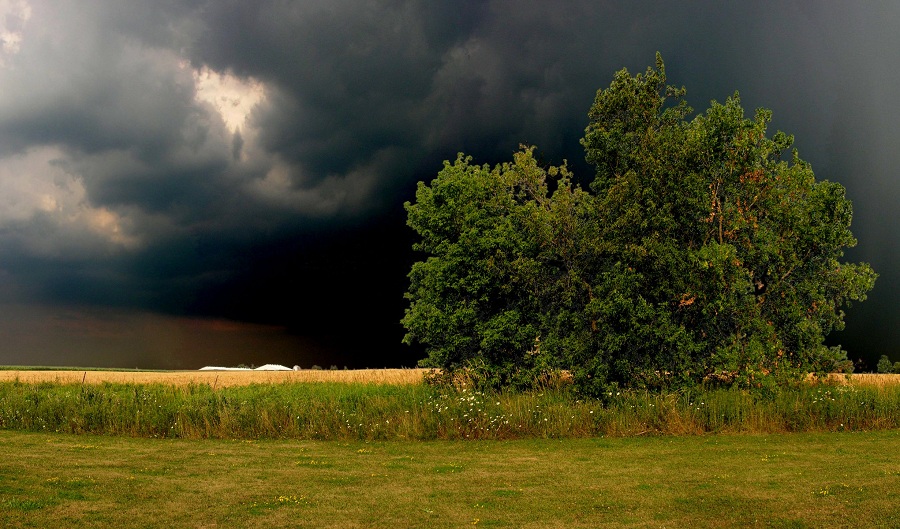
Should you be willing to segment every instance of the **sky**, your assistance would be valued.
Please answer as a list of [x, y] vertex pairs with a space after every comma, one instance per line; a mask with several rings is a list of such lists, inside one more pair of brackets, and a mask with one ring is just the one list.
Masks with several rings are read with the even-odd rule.
[[484, 164], [508, 160], [520, 143], [536, 145], [541, 159], [554, 166], [566, 160], [579, 178], [592, 176], [579, 143], [596, 90], [608, 86], [616, 70], [643, 71], [661, 51], [670, 83], [687, 86], [687, 101], [698, 111], [739, 91], [749, 118], [758, 106], [773, 110], [772, 129], [794, 134], [801, 157], [810, 162], [818, 178], [841, 182], [855, 207], [853, 230], [860, 243], [846, 259], [869, 262], [881, 276], [866, 302], [847, 308], [847, 329], [828, 338], [873, 365], [883, 353], [900, 362], [900, 230], [896, 229], [900, 163], [900, 68], [900, 3], [827, 1], [677, 2], [566, 0], [555, 2], [469, 1], [406, 1], [0, 0], [0, 364], [194, 369], [202, 366], [275, 363], [300, 366], [375, 367], [415, 365], [423, 351], [401, 344], [406, 274], [416, 258], [402, 203], [413, 198], [416, 182], [433, 180], [443, 161], [464, 152]]

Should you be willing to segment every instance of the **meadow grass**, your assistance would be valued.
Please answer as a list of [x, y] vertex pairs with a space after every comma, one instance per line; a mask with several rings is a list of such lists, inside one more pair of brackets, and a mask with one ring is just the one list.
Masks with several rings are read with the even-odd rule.
[[457, 527], [531, 528], [646, 527], [891, 528], [900, 526], [900, 465], [895, 454], [900, 442], [899, 431], [568, 439], [532, 439], [509, 441], [349, 441], [345, 442], [153, 439], [0, 431], [0, 527], [134, 527], [157, 528], [206, 527], [438, 528]]
[[628, 391], [608, 395], [606, 401], [580, 399], [565, 386], [530, 392], [489, 392], [414, 384], [283, 383], [214, 388], [209, 385], [27, 383], [0, 381], [0, 429], [160, 438], [371, 440], [508, 439], [722, 433], [760, 433], [826, 431], [863, 431], [900, 428], [900, 385], [858, 385], [814, 384], [762, 394], [729, 389], [700, 389], [679, 392], [657, 393]]

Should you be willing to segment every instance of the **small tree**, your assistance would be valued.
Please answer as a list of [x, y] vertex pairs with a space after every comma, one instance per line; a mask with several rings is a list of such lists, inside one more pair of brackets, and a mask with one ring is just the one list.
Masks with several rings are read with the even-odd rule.
[[877, 366], [877, 373], [884, 374], [888, 374], [893, 372], [893, 365], [887, 355], [882, 355], [879, 359]]
[[[877, 277], [868, 265], [842, 263], [843, 249], [856, 243], [850, 231], [851, 207], [840, 184], [816, 181], [810, 166], [794, 152], [785, 160], [794, 138], [780, 132], [767, 136], [771, 112], [759, 109], [753, 119], [746, 119], [737, 94], [688, 121], [691, 110], [682, 100], [685, 89], [667, 86], [663, 62], [657, 55], [657, 66], [636, 77], [618, 71], [610, 87], [597, 93], [582, 144], [597, 173], [588, 193], [573, 185], [566, 167], [540, 169], [530, 147], [516, 154], [513, 162], [495, 167], [475, 166], [463, 155], [445, 166], [430, 186], [420, 182], [414, 204], [407, 203], [408, 223], [422, 238], [414, 247], [429, 256], [412, 266], [405, 341], [425, 343], [429, 355], [423, 364], [451, 370], [475, 364], [487, 367], [495, 384], [525, 383], [540, 369], [569, 369], [584, 392], [598, 394], [615, 385], [653, 387], [686, 385], [713, 378], [749, 387], [834, 368], [847, 360], [842, 350], [823, 345], [827, 333], [843, 327], [843, 306], [864, 298]], [[547, 179], [559, 178], [551, 195]]]
[[900, 361], [892, 363], [887, 355], [882, 355], [879, 360], [877, 364], [877, 372], [881, 374], [900, 374]]

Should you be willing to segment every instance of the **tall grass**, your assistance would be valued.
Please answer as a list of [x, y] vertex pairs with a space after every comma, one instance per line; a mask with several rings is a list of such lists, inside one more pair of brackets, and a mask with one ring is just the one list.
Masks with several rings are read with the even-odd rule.
[[625, 392], [609, 396], [606, 402], [580, 399], [563, 387], [537, 392], [509, 392], [493, 393], [428, 386], [319, 383], [258, 384], [216, 389], [205, 383], [180, 386], [145, 384], [84, 384], [1, 382], [0, 387], [0, 429], [134, 436], [138, 437], [254, 439], [259, 438], [352, 440], [397, 439], [505, 439], [539, 437], [575, 437], [721, 433], [865, 430], [900, 428], [900, 386], [856, 386], [825, 384], [805, 386], [762, 395], [727, 389], [709, 389], [667, 393]]

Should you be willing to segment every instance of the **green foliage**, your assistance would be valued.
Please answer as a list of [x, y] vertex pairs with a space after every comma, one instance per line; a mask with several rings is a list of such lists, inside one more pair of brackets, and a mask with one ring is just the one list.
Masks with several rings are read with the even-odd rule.
[[[603, 235], [613, 249], [606, 257], [642, 278], [630, 295], [646, 304], [648, 314], [641, 319], [631, 318], [621, 334], [632, 339], [632, 350], [614, 352], [614, 358], [628, 358], [627, 368], [615, 377], [625, 383], [647, 369], [670, 373], [673, 379], [688, 382], [715, 376], [747, 386], [776, 383], [779, 378], [801, 376], [810, 371], [830, 371], [846, 357], [842, 351], [823, 346], [824, 336], [843, 325], [842, 306], [853, 300], [864, 300], [876, 277], [868, 265], [840, 263], [844, 248], [856, 244], [850, 231], [851, 207], [840, 184], [816, 181], [810, 166], [794, 151], [789, 162], [782, 157], [794, 139], [780, 132], [766, 136], [771, 112], [760, 108], [753, 119], [746, 119], [737, 93], [723, 104], [716, 103], [689, 122], [684, 119], [690, 109], [680, 99], [685, 89], [668, 88], [661, 59], [655, 68], [633, 78], [623, 69], [609, 89], [597, 93], [583, 143], [589, 160], [597, 166], [597, 178], [592, 186], [597, 196], [597, 213], [605, 221]], [[613, 311], [628, 312], [632, 303]]]
[[892, 364], [890, 360], [886, 355], [882, 355], [879, 360], [877, 364], [877, 372], [883, 374], [900, 374], [900, 362], [895, 362]]
[[[422, 365], [452, 369], [464, 367], [475, 370], [485, 367], [483, 381], [489, 386], [529, 384], [536, 373], [555, 368], [563, 341], [570, 338], [567, 310], [578, 296], [584, 297], [591, 287], [578, 275], [585, 252], [582, 242], [595, 233], [586, 200], [588, 195], [572, 184], [566, 167], [539, 168], [529, 147], [515, 154], [513, 162], [494, 167], [472, 165], [471, 159], [460, 155], [453, 164], [447, 163], [430, 186], [419, 183], [415, 204], [407, 203], [408, 224], [422, 236], [415, 249], [429, 254], [427, 260], [415, 263], [410, 273], [411, 286], [407, 297], [413, 302], [402, 322], [409, 331], [404, 341], [428, 343], [429, 357]], [[555, 178], [555, 192], [549, 193], [547, 178]], [[567, 335], [552, 332], [562, 325]]]
[[856, 244], [849, 228], [853, 210], [840, 184], [816, 180], [809, 164], [794, 151], [785, 159], [794, 139], [782, 132], [766, 135], [772, 112], [761, 108], [747, 120], [737, 94], [688, 121], [692, 110], [682, 99], [686, 89], [667, 86], [663, 61], [657, 56], [657, 66], [633, 77], [625, 70], [618, 72], [609, 88], [598, 91], [582, 143], [597, 172], [589, 193], [572, 184], [567, 168], [539, 168], [529, 147], [515, 154], [513, 162], [492, 168], [474, 165], [463, 155], [445, 166], [430, 186], [420, 182], [414, 204], [407, 203], [408, 223], [422, 238], [414, 247], [428, 257], [412, 266], [405, 341], [425, 344], [429, 356], [422, 365], [454, 370], [464, 367], [492, 374], [487, 385], [528, 384], [539, 370], [570, 370], [583, 392], [598, 395], [613, 387], [684, 387], [712, 379], [747, 387], [772, 387], [806, 375], [837, 370], [848, 364], [843, 350], [824, 346], [825, 335], [844, 326], [842, 308], [865, 298], [877, 276], [868, 265], [841, 262], [844, 249]]

